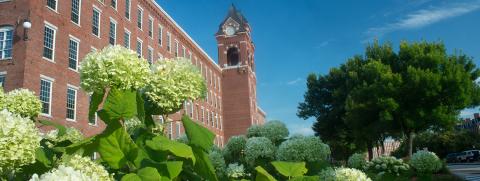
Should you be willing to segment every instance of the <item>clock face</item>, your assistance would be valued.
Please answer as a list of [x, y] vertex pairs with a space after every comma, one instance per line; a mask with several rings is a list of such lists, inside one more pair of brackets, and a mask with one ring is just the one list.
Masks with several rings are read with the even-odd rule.
[[229, 36], [233, 35], [234, 33], [235, 35], [235, 28], [231, 26], [227, 26], [225, 30], [225, 33]]

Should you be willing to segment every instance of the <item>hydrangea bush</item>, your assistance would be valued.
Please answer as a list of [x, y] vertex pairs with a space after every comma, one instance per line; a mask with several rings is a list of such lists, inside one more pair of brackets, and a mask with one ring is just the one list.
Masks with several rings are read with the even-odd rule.
[[63, 165], [60, 165], [59, 167], [48, 172], [43, 174], [39, 177], [38, 174], [34, 174], [30, 180], [28, 181], [61, 181], [59, 180], [66, 181], [95, 181], [87, 176], [87, 175], [71, 167], [67, 167]]
[[275, 144], [277, 144], [278, 143], [289, 135], [289, 133], [288, 129], [284, 123], [280, 121], [274, 120], [276, 121], [270, 121], [266, 122], [263, 126], [264, 128], [263, 133], [264, 135], [263, 136], [268, 138]]
[[152, 65], [151, 71], [150, 81], [145, 90], [145, 93], [148, 99], [153, 102], [166, 113], [171, 113], [182, 107], [183, 102], [186, 100], [194, 100], [204, 96], [206, 91], [206, 87], [203, 79], [197, 67], [193, 66], [190, 60], [183, 58], [176, 59], [167, 59], [159, 61]]
[[348, 159], [348, 166], [351, 168], [353, 168], [361, 170], [365, 169], [365, 168], [367, 164], [366, 155], [362, 153], [353, 153]]
[[247, 138], [258, 137], [263, 137], [265, 135], [264, 132], [264, 127], [261, 125], [254, 125], [250, 126], [247, 130], [247, 135], [246, 133]]
[[275, 147], [271, 141], [267, 138], [263, 137], [253, 137], [248, 139], [246, 143], [245, 154], [245, 158], [248, 164], [255, 164], [255, 161], [261, 158], [266, 159], [273, 159], [275, 155]]
[[67, 127], [69, 128], [66, 128], [65, 134], [60, 136], [58, 134], [58, 129], [55, 129], [50, 131], [46, 134], [43, 137], [55, 143], [59, 143], [65, 141], [69, 141], [73, 143], [79, 142], [85, 138], [83, 134], [77, 129], [72, 127]]
[[247, 140], [245, 136], [231, 136], [225, 146], [224, 151], [224, 155], [226, 160], [232, 162], [236, 162], [241, 161], [241, 157], [243, 157], [244, 149], [245, 151], [246, 142]]
[[41, 138], [39, 132], [36, 127], [33, 121], [28, 119], [12, 113], [6, 110], [2, 110], [0, 113], [0, 123], [1, 127], [0, 130], [0, 175], [9, 174], [5, 172], [11, 172], [17, 170], [22, 166], [34, 163], [36, 158], [35, 156], [35, 152], [40, 146], [40, 142]]
[[138, 55], [133, 51], [118, 45], [114, 46], [109, 46], [100, 51], [88, 53], [79, 66], [79, 70], [81, 81], [81, 87], [88, 92], [103, 92], [107, 88], [123, 90], [136, 90], [145, 86], [150, 78], [149, 75], [150, 71], [148, 62], [142, 58], [138, 58]]
[[395, 158], [396, 157], [390, 156], [382, 156], [375, 158], [370, 162], [367, 163], [366, 170], [368, 170], [372, 171], [381, 175], [386, 173], [398, 176], [403, 172], [409, 170], [409, 165], [403, 162], [403, 160]]
[[228, 178], [235, 179], [240, 179], [246, 176], [245, 169], [243, 165], [236, 163], [231, 163], [233, 164], [229, 164], [226, 170], [226, 175], [227, 173]]
[[329, 146], [323, 143], [318, 137], [312, 136], [295, 136], [281, 143], [278, 149], [276, 156], [277, 160], [284, 161], [297, 161], [295, 162], [301, 161], [312, 162], [324, 160], [331, 154]]
[[326, 169], [320, 173], [320, 179], [318, 180], [327, 181], [371, 181], [371, 179], [363, 172], [359, 170], [352, 168], [345, 168], [341, 167], [343, 168], [338, 168], [334, 169], [332, 168]]
[[442, 167], [442, 163], [441, 161], [435, 153], [427, 151], [421, 150], [413, 154], [411, 159], [410, 161], [410, 165], [418, 172], [422, 174], [429, 174], [438, 172]]
[[217, 176], [222, 177], [225, 175], [226, 171], [226, 164], [223, 155], [219, 149], [212, 149], [212, 150], [209, 154], [209, 158], [212, 163], [213, 167], [214, 166]]
[[27, 89], [16, 89], [9, 92], [5, 95], [5, 100], [4, 102], [6, 109], [13, 113], [18, 114], [23, 117], [33, 118], [37, 117], [41, 110], [41, 103], [37, 96], [35, 96], [35, 93]]

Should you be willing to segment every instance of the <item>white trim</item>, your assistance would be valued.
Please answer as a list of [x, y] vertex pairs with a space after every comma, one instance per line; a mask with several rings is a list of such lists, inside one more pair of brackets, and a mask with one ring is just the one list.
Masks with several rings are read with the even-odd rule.
[[[43, 53], [44, 53], [42, 49], [42, 58], [48, 61], [55, 62], [55, 50], [56, 40], [56, 36], [58, 28], [50, 23], [46, 21], [44, 21], [45, 25], [44, 28], [46, 27], [51, 29], [53, 30], [52, 45], [52, 57], [51, 59], [46, 57], [44, 57]], [[45, 37], [44, 36], [43, 38], [43, 44], [46, 42], [44, 42]], [[45, 36], [45, 28], [43, 33], [44, 35]], [[44, 45], [41, 47], [43, 48], [46, 46]]]
[[[129, 2], [128, 7], [129, 7], [128, 11], [129, 17], [126, 17], [125, 18], [130, 21], [131, 19], [132, 14], [131, 13], [132, 6], [131, 5], [131, 1], [133, 0], [129, 0]], [[125, 12], [124, 11], [124, 16], [125, 16]], [[126, 7], [125, 8], [126, 10]]]
[[[68, 101], [68, 90], [71, 89], [75, 91], [74, 100], [74, 107], [73, 111], [74, 111], [73, 115], [73, 119], [67, 118], [66, 119], [67, 121], [76, 122], [78, 121], [76, 121], [77, 115], [76, 117], [77, 105], [78, 89], [78, 87], [73, 87], [69, 84], [67, 82], [67, 103]], [[66, 107], [67, 113], [68, 111], [68, 104]]]
[[159, 24], [158, 23], [159, 30], [159, 34], [158, 34], [160, 42], [156, 42], [159, 43], [159, 46], [162, 47], [164, 43], [163, 42], [163, 26]]
[[55, 0], [56, 6], [55, 4], [55, 9], [52, 9], [52, 8], [48, 6], [48, 0], [47, 1], [47, 3], [45, 5], [47, 8], [57, 13], [58, 13], [58, 1], [60, 0]]
[[113, 0], [115, 1], [115, 7], [113, 7], [111, 1], [110, 3], [110, 7], [111, 7], [116, 11], [117, 11], [118, 5], [118, 1], [117, 0]]
[[53, 89], [53, 87], [54, 79], [43, 75], [40, 75], [41, 80], [40, 81], [40, 96], [41, 94], [41, 81], [44, 80], [48, 82], [50, 82], [49, 99], [49, 108], [48, 113], [41, 113], [40, 115], [48, 117], [52, 117], [52, 108], [51, 110], [53, 99], [52, 95]]
[[98, 10], [101, 14], [102, 12], [101, 8], [97, 7], [94, 3], [93, 6], [92, 4], [93, 8], [97, 9], [97, 12]]
[[[80, 40], [77, 38], [71, 35], [69, 35], [69, 41], [72, 40], [73, 41], [77, 43], [76, 56], [76, 64], [75, 69], [73, 69], [69, 67], [67, 68], [76, 72], [78, 71], [79, 58], [80, 44]], [[69, 43], [68, 48], [68, 52], [70, 55], [70, 42]], [[68, 58], [70, 58], [69, 56]]]
[[150, 56], [151, 59], [150, 62], [151, 63], [153, 64], [154, 60], [154, 50], [151, 46], [147, 45], [147, 58]]
[[54, 82], [55, 80], [55, 79], [44, 75], [40, 74], [40, 78], [43, 79], [50, 80], [48, 81]]
[[77, 90], [81, 89], [79, 87], [71, 84], [67, 83], [67, 87], [69, 87]]
[[138, 46], [140, 42], [140, 52], [139, 56], [142, 57], [143, 57], [143, 41], [139, 38], [137, 37], [136, 45], [135, 47], [135, 51], [138, 55], [139, 51], [138, 53]]
[[117, 21], [111, 17], [110, 16], [109, 29], [108, 33], [109, 31], [108, 41], [110, 45], [110, 40], [111, 36], [110, 38], [111, 34], [110, 36], [111, 27], [111, 23], [113, 23], [115, 27], [114, 30], [114, 41], [113, 45], [119, 44], [117, 42]]
[[128, 47], [126, 47], [126, 48], [130, 49], [131, 47], [131, 32], [126, 28], [124, 28], [124, 38], [123, 36], [124, 40], [123, 45], [125, 46], [125, 33], [128, 34], [128, 39], [129, 37], [128, 42]]
[[[149, 28], [148, 31], [151, 32], [151, 37], [149, 34], [148, 36], [152, 39], [153, 39], [154, 35], [154, 19], [149, 13], [148, 18], [148, 27], [146, 28]], [[148, 34], [148, 32], [146, 33]]]
[[0, 75], [7, 75], [7, 71], [0, 71]]
[[78, 38], [70, 34], [69, 33], [69, 38], [79, 43], [82, 41]]
[[[93, 34], [93, 32], [91, 32], [95, 37], [100, 38], [101, 38], [101, 21], [102, 13], [101, 9], [94, 5], [93, 6], [93, 11], [96, 11], [98, 12], [98, 35]], [[92, 20], [93, 18], [93, 12], [92, 13]], [[92, 25], [93, 27], [93, 23], [92, 21]]]
[[78, 25], [80, 28], [81, 24], [81, 8], [82, 0], [79, 0], [78, 15], [78, 23], [72, 21], [70, 16], [70, 21], [76, 25]]
[[57, 26], [56, 26], [52, 24], [47, 21], [44, 21], [44, 23], [47, 27], [48, 26], [56, 31], [58, 30]]
[[[137, 7], [136, 15], [137, 19], [136, 26], [138, 28], [142, 31], [143, 31], [143, 24], [144, 26], [143, 20], [144, 16], [144, 12], [143, 8], [139, 5], [137, 5], [138, 9]], [[138, 21], [139, 23], [138, 19], [139, 21], [138, 13], [140, 9], [141, 13], [140, 22], [141, 26], [139, 28], [138, 26]]]
[[201, 52], [202, 53], [206, 56], [208, 60], [210, 60], [212, 64], [221, 70], [221, 67], [217, 64], [215, 62], [194, 40], [190, 37], [188, 33], [185, 32], [182, 27], [179, 26], [176, 22], [161, 6], [154, 0], [150, 0], [156, 7], [160, 9], [160, 10], [167, 18], [169, 20], [172, 22], [173, 22], [174, 26], [178, 29], [198, 48]]

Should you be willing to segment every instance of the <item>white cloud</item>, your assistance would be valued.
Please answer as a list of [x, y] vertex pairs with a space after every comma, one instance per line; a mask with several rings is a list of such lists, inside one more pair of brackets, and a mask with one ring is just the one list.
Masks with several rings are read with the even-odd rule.
[[290, 132], [290, 135], [300, 134], [303, 135], [314, 135], [314, 132], [311, 127], [313, 126], [310, 124], [306, 124], [290, 123], [292, 124], [288, 124], [287, 126]]
[[303, 79], [299, 78], [298, 78], [294, 80], [292, 80], [287, 82], [287, 85], [294, 85], [301, 82]]
[[463, 15], [480, 9], [480, 1], [476, 0], [468, 3], [448, 3], [438, 7], [432, 7], [415, 11], [408, 14], [394, 23], [390, 23], [383, 26], [371, 28], [367, 30], [366, 34], [371, 37], [381, 37], [386, 34], [394, 31], [401, 30], [415, 29], [420, 28], [451, 18]]

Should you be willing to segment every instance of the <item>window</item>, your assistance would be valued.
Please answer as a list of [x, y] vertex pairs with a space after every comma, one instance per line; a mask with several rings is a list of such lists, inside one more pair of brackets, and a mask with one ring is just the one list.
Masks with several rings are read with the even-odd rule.
[[150, 38], [153, 38], [153, 19], [150, 15], [148, 21], [148, 34]]
[[75, 88], [69, 87], [67, 89], [67, 101], [66, 106], [67, 104], [67, 109], [66, 116], [67, 120], [71, 120], [74, 121], [76, 117], [76, 103], [77, 91]]
[[137, 16], [137, 27], [141, 29], [142, 31], [143, 16], [143, 9], [140, 7], [138, 7]]
[[220, 130], [224, 129], [222, 128], [223, 122], [222, 121], [222, 117], [221, 115], [219, 119], [221, 120], [219, 120], [220, 124], [219, 126]]
[[211, 122], [210, 123], [212, 124], [210, 124], [213, 128], [214, 126], [215, 121], [214, 117], [214, 113], [212, 110], [211, 115]]
[[112, 19], [110, 21], [109, 41], [109, 42], [111, 45], [115, 45], [116, 39], [116, 21]]
[[214, 127], [219, 128], [219, 119], [218, 114], [217, 112], [215, 118], [216, 122], [216, 126]]
[[3, 27], [0, 27], [0, 59], [8, 59], [12, 58], [13, 40], [13, 27], [11, 26], [7, 26]]
[[139, 56], [141, 57], [142, 55], [142, 45], [143, 41], [139, 39], [137, 39], [136, 47], [136, 51]]
[[175, 40], [175, 51], [174, 49], [175, 52], [174, 53], [175, 57], [178, 57], [179, 53], [178, 55], [179, 51], [179, 44], [178, 40]]
[[50, 25], [46, 24], [44, 30], [44, 44], [43, 53], [43, 57], [53, 61], [54, 59], [55, 41], [56, 29], [57, 28]]
[[186, 49], [183, 45], [182, 48], [182, 57], [186, 58]]
[[80, 14], [81, 10], [80, 12], [81, 6], [81, 0], [72, 0], [71, 15], [71, 21], [78, 25], [80, 24]]
[[[89, 120], [89, 125], [95, 126], [96, 124], [97, 126], [97, 119], [98, 117], [96, 112], [95, 115], [91, 118], [89, 118], [88, 122]], [[89, 103], [90, 103], [92, 98], [90, 95], [89, 99]]]
[[52, 84], [52, 80], [44, 79], [42, 78], [40, 83], [40, 100], [42, 104], [42, 108], [41, 113], [45, 115], [50, 116], [51, 114], [51, 102]]
[[130, 47], [130, 35], [131, 33], [127, 30], [125, 28], [124, 37], [124, 47], [129, 49]]
[[171, 139], [173, 138], [173, 123], [171, 122], [168, 123], [168, 128], [167, 132], [168, 134], [168, 138]]
[[111, 0], [111, 7], [114, 7], [112, 8], [117, 9], [117, 0]]
[[194, 119], [193, 118], [194, 114], [193, 116], [194, 110], [194, 106], [192, 101], [190, 101], [190, 110], [189, 114], [190, 118]]
[[163, 60], [164, 57], [163, 56], [161, 53], [158, 53], [158, 59], [156, 60]]
[[131, 1], [129, 0], [125, 0], [125, 16], [129, 21], [130, 19], [131, 4]]
[[153, 63], [153, 48], [152, 47], [148, 47], [147, 57], [147, 61], [151, 64]]
[[167, 34], [167, 51], [171, 52], [171, 35], [168, 31]]
[[100, 37], [100, 20], [101, 14], [100, 10], [96, 9], [98, 8], [93, 8], [92, 25], [92, 32], [95, 36]]
[[3, 89], [5, 86], [6, 72], [0, 72], [0, 85]]
[[202, 105], [201, 110], [202, 114], [201, 121], [204, 122], [205, 116], [205, 111], [203, 106]]
[[177, 138], [180, 137], [181, 133], [181, 126], [180, 122], [176, 122], [176, 136]]
[[159, 46], [162, 46], [163, 27], [161, 26], [159, 26], [158, 40]]
[[71, 37], [69, 41], [69, 59], [68, 67], [73, 70], [77, 70], [78, 60], [79, 44], [79, 40], [73, 37]]
[[47, 0], [47, 7], [55, 11], [57, 11], [57, 0]]
[[210, 113], [208, 109], [207, 110], [206, 109], [207, 113], [206, 125], [209, 125], [210, 121]]
[[192, 60], [192, 52], [189, 52], [189, 59]]

